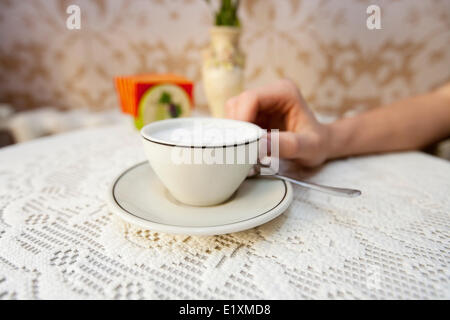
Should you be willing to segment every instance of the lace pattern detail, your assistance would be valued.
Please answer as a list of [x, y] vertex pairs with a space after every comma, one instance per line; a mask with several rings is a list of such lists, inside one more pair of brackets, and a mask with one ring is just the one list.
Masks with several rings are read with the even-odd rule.
[[128, 167], [145, 159], [137, 133], [131, 127], [118, 126], [78, 131], [6, 148], [0, 151], [0, 298], [7, 299], [106, 299], [327, 299], [450, 298], [450, 218], [450, 163], [416, 152], [356, 158], [329, 163], [311, 179], [332, 185], [352, 186], [363, 190], [363, 196], [355, 199], [336, 198], [296, 187], [293, 204], [283, 215], [264, 225], [244, 232], [210, 237], [170, 235], [141, 229], [120, 220], [110, 213], [105, 201], [108, 188], [113, 178]]

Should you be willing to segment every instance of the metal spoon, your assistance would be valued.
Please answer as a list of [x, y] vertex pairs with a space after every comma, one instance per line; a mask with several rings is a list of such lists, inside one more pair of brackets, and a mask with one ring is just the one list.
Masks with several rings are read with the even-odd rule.
[[[356, 197], [361, 195], [361, 191], [359, 190], [345, 188], [341, 188], [321, 185], [309, 182], [302, 181], [294, 179], [281, 175], [273, 173], [269, 175], [280, 179], [285, 180], [298, 185], [304, 187], [330, 194], [332, 195], [344, 197]], [[250, 171], [247, 177], [255, 177], [261, 175], [261, 164], [255, 164]]]

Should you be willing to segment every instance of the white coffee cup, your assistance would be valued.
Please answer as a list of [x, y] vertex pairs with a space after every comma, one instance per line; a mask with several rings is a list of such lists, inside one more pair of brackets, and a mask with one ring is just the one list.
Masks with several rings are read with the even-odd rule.
[[163, 184], [175, 199], [186, 204], [197, 206], [207, 206], [219, 204], [230, 198], [244, 180], [252, 166], [256, 162], [258, 151], [258, 142], [263, 134], [263, 130], [254, 124], [235, 120], [211, 118], [180, 118], [154, 122], [147, 125], [141, 130], [141, 134], [146, 155], [152, 168]]

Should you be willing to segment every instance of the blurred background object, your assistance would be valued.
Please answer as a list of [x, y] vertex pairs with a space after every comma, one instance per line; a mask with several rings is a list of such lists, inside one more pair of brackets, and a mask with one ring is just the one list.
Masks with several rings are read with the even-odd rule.
[[8, 127], [10, 118], [13, 112], [13, 110], [11, 106], [7, 104], [0, 104], [0, 148], [9, 145], [13, 144], [15, 142], [13, 137]]
[[10, 117], [6, 127], [16, 143], [23, 142], [40, 137], [61, 133], [81, 128], [98, 126], [118, 123], [123, 120], [120, 113], [116, 110], [95, 112], [85, 109], [75, 109], [66, 111], [62, 111], [52, 107], [44, 107], [38, 109], [16, 113]]
[[171, 118], [185, 117], [189, 116], [194, 105], [193, 100], [193, 95], [194, 89], [193, 82], [184, 77], [172, 74], [138, 74], [140, 75], [124, 76], [115, 77], [115, 84], [122, 112], [126, 114], [130, 114], [134, 119], [134, 124], [137, 129], [141, 129], [145, 125], [151, 122]]
[[219, 8], [214, 13], [214, 26], [210, 28], [210, 45], [203, 50], [202, 80], [209, 110], [214, 117], [225, 117], [225, 104], [228, 99], [241, 93], [244, 89], [244, 55], [239, 46], [239, 41], [241, 33], [240, 23], [238, 18], [239, 0], [221, 0]]
[[[0, 102], [10, 104], [16, 112], [57, 105], [58, 110], [88, 109], [95, 112], [118, 109], [113, 80], [114, 76], [124, 74], [173, 72], [194, 80], [196, 86], [195, 99], [198, 108], [207, 110], [201, 75], [201, 50], [208, 45], [210, 26], [214, 24], [214, 13], [220, 1], [210, 0], [212, 7], [203, 0], [109, 0], [0, 0]], [[322, 120], [326, 121], [381, 105], [411, 95], [428, 91], [450, 80], [450, 0], [425, 1], [421, 0], [376, 1], [381, 8], [381, 30], [369, 30], [366, 26], [366, 10], [372, 1], [348, 0], [302, 1], [246, 0], [241, 2], [238, 14], [242, 30], [241, 46], [246, 55], [245, 82], [247, 87], [254, 87], [281, 77], [289, 77], [298, 84], [311, 106]], [[81, 12], [81, 30], [66, 29], [67, 7], [73, 4], [79, 5]]]

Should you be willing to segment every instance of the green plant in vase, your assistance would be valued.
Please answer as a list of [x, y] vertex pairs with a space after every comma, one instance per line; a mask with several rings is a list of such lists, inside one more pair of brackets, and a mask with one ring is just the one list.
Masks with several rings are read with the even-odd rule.
[[[217, 10], [214, 14], [214, 18], [215, 25], [210, 29], [211, 41], [210, 46], [203, 51], [203, 65], [202, 72], [204, 89], [210, 110], [213, 116], [218, 117], [224, 117], [225, 113], [224, 108], [226, 101], [233, 96], [237, 95], [243, 90], [244, 82], [244, 56], [239, 47], [239, 39], [241, 30], [238, 16], [239, 0], [222, 0]], [[206, 0], [209, 4], [211, 0]]]
[[[230, 26], [239, 27], [240, 25], [239, 19], [237, 13], [239, 6], [239, 0], [234, 1], [230, 0], [222, 0], [219, 10], [215, 13], [215, 26]], [[211, 0], [205, 0], [209, 3]]]

